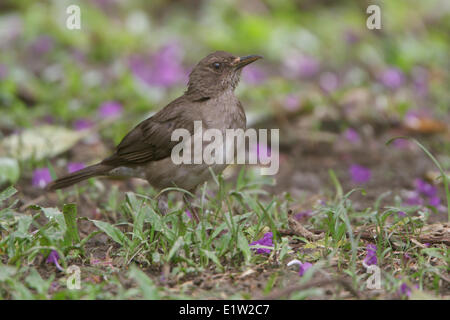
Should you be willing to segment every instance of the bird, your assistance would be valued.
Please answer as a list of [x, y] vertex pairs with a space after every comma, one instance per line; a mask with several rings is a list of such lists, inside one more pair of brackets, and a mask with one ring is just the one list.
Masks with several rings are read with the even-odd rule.
[[[260, 55], [237, 56], [224, 51], [215, 51], [200, 60], [190, 73], [186, 91], [181, 95], [152, 116], [141, 122], [128, 133], [117, 146], [113, 154], [100, 162], [52, 181], [46, 187], [47, 192], [68, 187], [90, 178], [100, 176], [112, 176], [137, 177], [147, 180], [150, 185], [158, 190], [173, 187], [181, 188], [194, 195], [197, 186], [211, 177], [210, 169], [218, 174], [226, 168], [227, 164], [175, 164], [171, 157], [172, 148], [179, 142], [171, 140], [172, 132], [177, 129], [186, 129], [192, 137], [194, 133], [194, 121], [200, 121], [205, 129], [217, 129], [223, 132], [228, 129], [246, 129], [246, 115], [243, 107], [234, 92], [240, 80], [242, 68], [262, 58]], [[184, 198], [196, 222], [200, 222], [198, 214], [185, 194]], [[159, 211], [167, 211], [167, 194], [158, 200]]]

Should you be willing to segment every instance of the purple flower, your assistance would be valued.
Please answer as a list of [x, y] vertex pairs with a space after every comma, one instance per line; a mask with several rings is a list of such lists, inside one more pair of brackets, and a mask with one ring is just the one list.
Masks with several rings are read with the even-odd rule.
[[[404, 282], [400, 285], [398, 292], [400, 295], [410, 297], [412, 291], [410, 287]], [[418, 285], [414, 285], [414, 288], [417, 289], [419, 288]]]
[[189, 219], [192, 219], [192, 215], [190, 211], [191, 210], [186, 209], [188, 210], [185, 210], [185, 212]]
[[33, 172], [32, 185], [36, 187], [43, 188], [50, 182], [52, 181], [52, 178], [50, 172], [48, 168], [39, 168], [41, 169], [37, 169]]
[[46, 263], [54, 263], [58, 270], [63, 271], [65, 270], [60, 266], [58, 262], [59, 258], [59, 255], [57, 251], [56, 250], [52, 250], [47, 258]]
[[92, 128], [94, 124], [91, 120], [87, 119], [79, 118], [81, 119], [78, 119], [74, 122], [73, 127], [76, 131], [80, 131]]
[[185, 75], [184, 69], [181, 64], [181, 51], [180, 47], [176, 44], [171, 44], [166, 46], [165, 46], [160, 50], [157, 53], [154, 58], [154, 67], [155, 65], [154, 75], [157, 75], [154, 78], [155, 84], [163, 86], [169, 86], [175, 84], [183, 79]]
[[349, 129], [345, 130], [344, 135], [345, 139], [352, 143], [359, 143], [361, 139], [358, 133], [355, 129], [351, 128], [347, 128]]
[[314, 213], [310, 210], [305, 210], [307, 211], [303, 211], [299, 213], [295, 214], [295, 216], [294, 216], [296, 220], [303, 220], [301, 219], [309, 217]]
[[421, 179], [415, 179], [415, 183], [416, 191], [420, 192], [421, 194], [426, 196], [427, 197], [432, 197], [436, 196], [437, 192], [437, 188], [428, 183]]
[[267, 75], [266, 74], [260, 67], [253, 65], [251, 65], [243, 69], [242, 75], [244, 80], [245, 81], [251, 84], [259, 84], [263, 82], [267, 79]]
[[363, 184], [369, 182], [371, 178], [371, 173], [370, 169], [367, 168], [356, 164], [353, 164], [349, 169], [350, 175], [353, 182], [357, 184]]
[[293, 94], [290, 94], [286, 96], [282, 104], [285, 109], [289, 111], [294, 111], [298, 109], [300, 105], [300, 101], [299, 97]]
[[399, 289], [399, 290], [400, 295], [406, 295], [408, 298], [411, 294], [411, 289], [406, 283], [402, 283]]
[[433, 207], [439, 208], [441, 205], [441, 200], [438, 196], [434, 196], [429, 198], [429, 202], [428, 202], [430, 206], [435, 206]]
[[308, 262], [304, 262], [306, 263], [301, 264], [299, 270], [299, 276], [303, 276], [306, 271], [312, 267], [312, 264]]
[[392, 67], [386, 70], [381, 74], [380, 79], [381, 83], [388, 88], [392, 89], [396, 89], [400, 87], [404, 82], [404, 75], [399, 69]]
[[99, 108], [98, 112], [101, 118], [114, 118], [119, 117], [122, 113], [123, 109], [122, 105], [118, 102], [114, 101], [109, 101], [102, 103]]
[[312, 77], [318, 73], [320, 66], [319, 61], [312, 57], [308, 56], [301, 56], [298, 62], [297, 69], [300, 76], [304, 78]]
[[429, 243], [424, 243], [424, 246], [428, 248], [432, 245]]
[[34, 41], [31, 46], [31, 49], [35, 54], [40, 55], [46, 54], [48, 52], [53, 48], [53, 39], [46, 35], [42, 35], [44, 36], [40, 36], [36, 39]]
[[286, 265], [289, 266], [296, 264], [299, 265], [299, 273], [298, 271], [299, 276], [303, 276], [307, 270], [311, 268], [312, 266], [312, 264], [308, 262], [303, 263], [300, 261], [296, 259], [295, 259], [291, 261]]
[[310, 78], [315, 76], [320, 70], [320, 62], [315, 58], [311, 56], [306, 55], [299, 53], [290, 53], [284, 57], [283, 62], [283, 66], [282, 71], [285, 76], [292, 79], [305, 78]]
[[398, 211], [397, 213], [399, 217], [406, 217], [407, 214], [403, 211]]
[[322, 89], [326, 92], [328, 93], [332, 92], [336, 90], [338, 86], [338, 79], [336, 75], [336, 74], [329, 72], [325, 72], [320, 76], [319, 80], [319, 84]]
[[[251, 243], [250, 242], [250, 246], [259, 245], [266, 246], [270, 247], [273, 246], [273, 241], [272, 243], [273, 236], [272, 232], [269, 232], [264, 234], [263, 238], [260, 239]], [[257, 248], [256, 251], [257, 254], [270, 254], [270, 252], [272, 249], [261, 248]]]
[[404, 254], [404, 259], [407, 260], [411, 260], [411, 256], [407, 253]]
[[136, 77], [145, 83], [149, 85], [164, 87], [168, 87], [186, 80], [186, 73], [181, 63], [181, 50], [177, 44], [170, 44], [163, 47], [157, 52], [154, 54], [149, 56], [137, 55], [131, 57], [130, 62], [130, 68], [135, 77]]
[[368, 244], [366, 248], [367, 254], [365, 260], [364, 258], [364, 263], [369, 266], [372, 265], [376, 265], [377, 263], [377, 258], [376, 253], [377, 247], [373, 244]]
[[86, 167], [85, 166], [83, 163], [75, 162], [70, 162], [72, 163], [68, 163], [67, 168], [68, 168], [68, 172], [71, 173], [78, 171]]
[[408, 205], [419, 205], [421, 206], [425, 204], [425, 202], [441, 211], [445, 211], [441, 203], [441, 198], [437, 194], [437, 188], [431, 184], [426, 182], [421, 179], [415, 179], [414, 183], [415, 185], [415, 191], [410, 192], [408, 197], [405, 202]]

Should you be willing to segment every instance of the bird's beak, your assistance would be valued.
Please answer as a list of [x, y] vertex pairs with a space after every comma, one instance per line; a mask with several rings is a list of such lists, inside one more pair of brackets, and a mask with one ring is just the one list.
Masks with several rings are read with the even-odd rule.
[[236, 69], [240, 69], [249, 64], [255, 61], [263, 58], [262, 56], [258, 55], [248, 55], [250, 56], [237, 57], [233, 63]]

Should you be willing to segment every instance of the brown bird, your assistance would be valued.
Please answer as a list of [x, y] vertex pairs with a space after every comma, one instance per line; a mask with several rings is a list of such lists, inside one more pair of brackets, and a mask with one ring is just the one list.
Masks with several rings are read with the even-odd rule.
[[[189, 191], [193, 194], [198, 185], [210, 178], [209, 167], [216, 173], [220, 173], [228, 165], [224, 164], [175, 164], [171, 158], [172, 148], [179, 142], [171, 140], [172, 132], [176, 129], [187, 129], [192, 136], [194, 132], [194, 121], [201, 121], [204, 129], [214, 128], [223, 132], [227, 129], [246, 129], [246, 116], [241, 104], [234, 94], [235, 89], [239, 82], [242, 68], [263, 57], [256, 55], [238, 57], [223, 51], [216, 51], [203, 58], [195, 67], [189, 75], [188, 87], [184, 94], [167, 105], [153, 116], [143, 121], [127, 134], [116, 148], [115, 153], [99, 163], [65, 176], [52, 182], [47, 186], [47, 190], [54, 190], [68, 187], [81, 181], [96, 176], [114, 176], [137, 177], [145, 179], [155, 188], [162, 189], [175, 186]], [[158, 201], [158, 205], [163, 212], [167, 209], [166, 197], [162, 196]], [[195, 219], [198, 223], [198, 216], [195, 209], [190, 206]], [[185, 202], [190, 203], [185, 196]]]

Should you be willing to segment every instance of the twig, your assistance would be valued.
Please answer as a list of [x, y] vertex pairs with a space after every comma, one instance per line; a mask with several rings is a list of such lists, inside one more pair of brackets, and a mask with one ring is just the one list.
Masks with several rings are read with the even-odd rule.
[[317, 235], [308, 230], [298, 221], [292, 216], [291, 215], [288, 219], [289, 225], [291, 229], [295, 234], [303, 237], [309, 240], [311, 240], [315, 241], [324, 238], [324, 233], [318, 234]]

